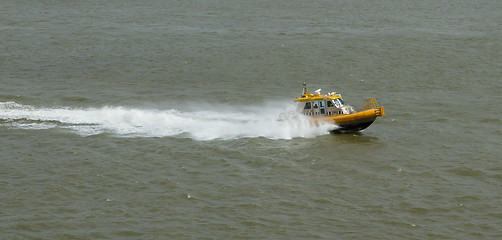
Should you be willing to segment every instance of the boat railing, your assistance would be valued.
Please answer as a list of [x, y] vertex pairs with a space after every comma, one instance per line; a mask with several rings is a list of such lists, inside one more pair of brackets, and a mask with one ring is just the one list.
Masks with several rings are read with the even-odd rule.
[[371, 110], [371, 109], [375, 110], [376, 115], [379, 116], [385, 116], [384, 107], [379, 107], [377, 102], [376, 101], [376, 100], [373, 96], [372, 98], [368, 98], [364, 103], [362, 108], [361, 111]]
[[377, 103], [375, 98], [373, 97], [371, 98], [369, 98], [365, 101], [361, 110], [364, 111], [364, 110], [377, 109], [379, 108], [378, 103]]

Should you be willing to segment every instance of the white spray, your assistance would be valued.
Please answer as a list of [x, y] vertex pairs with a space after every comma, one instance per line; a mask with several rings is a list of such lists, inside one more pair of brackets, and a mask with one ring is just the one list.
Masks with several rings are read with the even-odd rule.
[[262, 137], [272, 139], [288, 139], [304, 137], [308, 138], [326, 134], [336, 126], [327, 124], [321, 125], [312, 124], [306, 116], [298, 115], [279, 121], [279, 113], [286, 111], [290, 111], [295, 108], [291, 105], [242, 107], [235, 109], [227, 109], [223, 106], [216, 106], [210, 107], [205, 110], [183, 111], [175, 109], [160, 110], [156, 109], [140, 109], [123, 107], [79, 108], [38, 108], [11, 102], [0, 102], [0, 125], [16, 128], [31, 129], [37, 129], [64, 128], [83, 136], [87, 136], [105, 133], [128, 137], [159, 137], [176, 136], [187, 137], [199, 140], [250, 138]]

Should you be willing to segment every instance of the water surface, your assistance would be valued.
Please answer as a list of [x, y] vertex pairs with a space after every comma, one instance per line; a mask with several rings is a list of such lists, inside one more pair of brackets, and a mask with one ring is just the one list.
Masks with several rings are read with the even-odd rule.
[[[8, 1], [0, 2], [0, 239], [420, 239], [497, 239], [502, 238], [500, 197], [502, 180], [501, 121], [502, 36], [501, 21], [502, 3], [498, 1], [294, 1]], [[358, 134], [329, 135], [327, 127], [310, 126], [307, 121], [276, 122], [280, 112], [294, 110], [293, 99], [300, 95], [302, 82], [308, 82], [310, 90], [337, 91], [357, 110], [367, 97], [376, 97], [387, 113], [366, 130]]]

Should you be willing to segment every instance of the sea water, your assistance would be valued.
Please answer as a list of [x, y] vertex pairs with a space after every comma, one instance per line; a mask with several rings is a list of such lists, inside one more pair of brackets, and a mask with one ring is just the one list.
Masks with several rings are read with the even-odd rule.
[[[0, 239], [501, 239], [502, 213], [500, 202], [502, 179], [501, 147], [502, 45], [501, 2], [495, 0], [475, 1], [267, 1], [14, 1], [0, 1]], [[368, 97], [375, 97], [386, 113], [361, 133], [329, 135], [330, 126], [316, 126], [300, 116], [280, 120], [280, 114], [295, 111], [294, 99], [300, 96], [303, 82], [307, 82], [310, 92], [321, 87], [323, 93], [336, 91], [357, 110]]]

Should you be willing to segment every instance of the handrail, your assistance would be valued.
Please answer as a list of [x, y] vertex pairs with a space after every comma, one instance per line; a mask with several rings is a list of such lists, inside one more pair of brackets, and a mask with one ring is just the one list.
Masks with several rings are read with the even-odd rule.
[[372, 109], [377, 109], [379, 108], [378, 103], [377, 103], [375, 98], [373, 96], [372, 98], [368, 98], [364, 103], [362, 109], [361, 109], [362, 111]]

